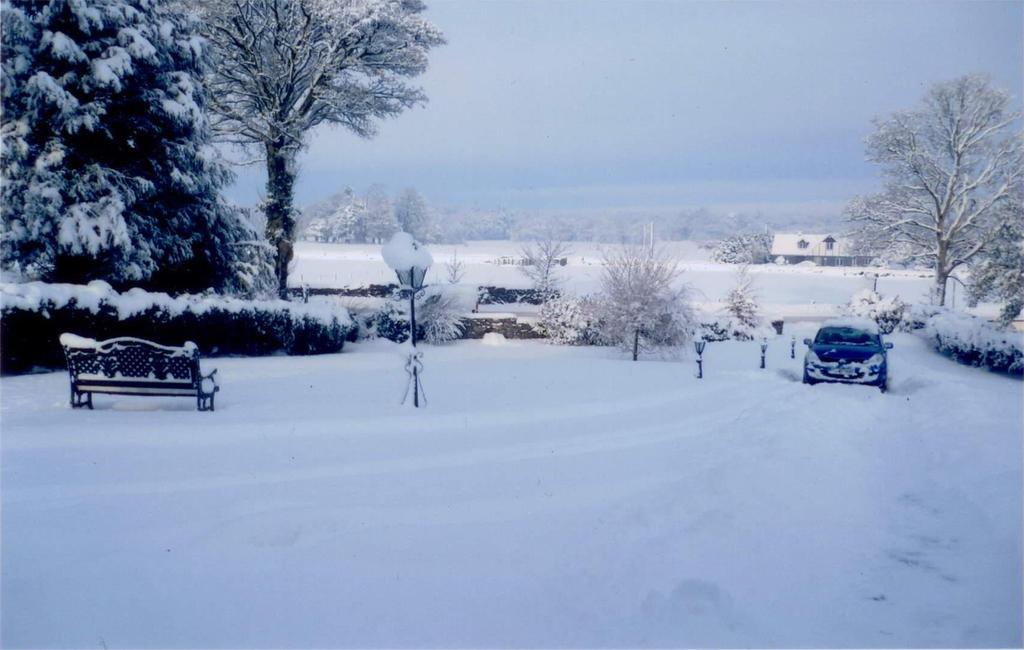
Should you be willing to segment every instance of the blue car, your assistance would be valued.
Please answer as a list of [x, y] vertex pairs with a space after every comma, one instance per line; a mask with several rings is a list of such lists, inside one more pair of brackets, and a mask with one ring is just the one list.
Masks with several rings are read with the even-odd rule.
[[892, 343], [882, 341], [876, 324], [870, 320], [848, 319], [827, 322], [819, 329], [814, 339], [803, 339], [808, 348], [804, 362], [803, 383], [812, 385], [821, 382], [855, 383], [875, 386], [885, 393], [888, 388], [888, 366], [887, 351], [893, 347]]

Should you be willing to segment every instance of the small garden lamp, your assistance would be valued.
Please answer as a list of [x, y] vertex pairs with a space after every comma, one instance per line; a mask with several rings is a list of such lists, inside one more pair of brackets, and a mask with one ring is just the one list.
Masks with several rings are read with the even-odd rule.
[[706, 341], [702, 339], [694, 340], [694, 345], [695, 351], [697, 355], [697, 359], [698, 373], [697, 378], [700, 379], [703, 377], [702, 368], [702, 354], [705, 348]]
[[406, 398], [411, 387], [414, 407], [419, 407], [421, 394], [420, 375], [422, 371], [422, 354], [416, 350], [416, 336], [415, 303], [416, 295], [423, 289], [426, 274], [433, 261], [431, 254], [408, 233], [398, 231], [382, 249], [382, 256], [390, 268], [395, 271], [399, 282], [399, 289], [403, 296], [408, 296], [410, 303], [410, 339], [411, 348], [405, 369], [409, 375], [409, 386], [406, 392]]
[[795, 359], [795, 351], [796, 341], [795, 334], [791, 336], [791, 359]]
[[766, 337], [762, 339], [760, 346], [761, 353], [760, 366], [761, 370], [766, 368], [765, 361], [765, 357], [768, 344], [767, 338]]

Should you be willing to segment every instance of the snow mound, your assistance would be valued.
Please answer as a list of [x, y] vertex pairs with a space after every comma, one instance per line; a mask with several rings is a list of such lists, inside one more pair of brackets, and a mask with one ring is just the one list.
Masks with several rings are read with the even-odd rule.
[[488, 332], [483, 335], [482, 342], [484, 345], [495, 346], [503, 346], [508, 344], [508, 341], [502, 333], [496, 332]]

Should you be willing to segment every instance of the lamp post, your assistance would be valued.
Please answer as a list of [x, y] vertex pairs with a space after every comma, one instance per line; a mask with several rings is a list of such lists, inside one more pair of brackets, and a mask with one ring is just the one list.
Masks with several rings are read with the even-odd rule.
[[421, 394], [420, 375], [422, 371], [422, 354], [416, 348], [415, 300], [418, 293], [423, 289], [426, 273], [433, 261], [429, 252], [406, 232], [397, 232], [382, 250], [382, 256], [390, 268], [395, 271], [399, 282], [399, 289], [402, 295], [408, 297], [410, 302], [410, 342], [411, 348], [405, 367], [410, 379], [403, 402], [408, 396], [411, 387], [414, 407], [419, 408]]
[[768, 344], [766, 336], [764, 339], [763, 337], [760, 346], [761, 353], [760, 364], [760, 369], [766, 369], [765, 361], [765, 357]]
[[695, 351], [697, 355], [697, 359], [698, 373], [697, 378], [700, 379], [703, 377], [702, 368], [702, 354], [706, 345], [706, 341], [702, 340], [695, 340], [694, 343]]

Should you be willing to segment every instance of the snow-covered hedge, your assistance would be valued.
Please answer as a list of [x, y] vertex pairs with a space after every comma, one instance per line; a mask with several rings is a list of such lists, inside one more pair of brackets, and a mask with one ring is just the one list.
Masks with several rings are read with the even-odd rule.
[[964, 313], [932, 307], [927, 315], [918, 315], [925, 319], [921, 332], [939, 351], [962, 363], [1024, 377], [1024, 334], [1007, 329], [1003, 329], [985, 320]]
[[37, 282], [0, 284], [0, 336], [2, 340], [0, 371], [7, 373], [23, 372], [36, 367], [60, 368], [66, 363], [57, 337], [65, 331], [97, 339], [132, 336], [168, 345], [180, 345], [188, 340], [195, 342], [204, 356], [231, 355], [257, 356], [283, 352], [296, 355], [338, 352], [355, 334], [355, 325], [345, 309], [325, 302], [306, 304], [278, 300], [250, 301], [215, 295], [184, 295], [176, 297], [134, 289], [120, 294], [104, 282], [97, 281], [86, 285], [52, 284]]

